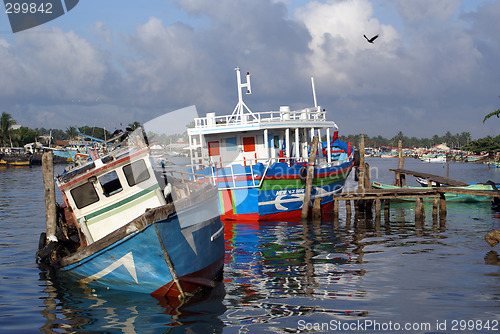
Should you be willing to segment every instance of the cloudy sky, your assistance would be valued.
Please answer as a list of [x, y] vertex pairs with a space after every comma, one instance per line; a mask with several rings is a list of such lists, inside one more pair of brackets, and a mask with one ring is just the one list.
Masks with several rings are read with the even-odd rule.
[[[474, 139], [500, 134], [500, 119], [492, 118], [483, 125], [482, 117], [500, 107], [500, 0], [326, 0], [322, 1], [288, 0], [155, 0], [140, 1], [119, 0], [81, 0], [75, 8], [61, 17], [35, 28], [13, 34], [5, 11], [0, 12], [0, 111], [9, 112], [18, 123], [26, 126], [65, 129], [73, 125], [103, 126], [112, 131], [134, 121], [146, 122], [171, 110], [195, 105], [200, 114], [214, 112], [218, 115], [231, 113], [237, 101], [235, 67], [252, 74], [252, 95], [244, 97], [246, 104], [254, 111], [276, 110], [283, 104], [295, 109], [313, 105], [310, 77], [314, 77], [318, 103], [328, 111], [328, 118], [335, 121], [344, 135], [362, 133], [390, 138], [402, 131], [406, 136], [429, 137], [435, 134], [470, 132]], [[374, 44], [367, 43], [362, 34], [369, 36], [380, 35]]]

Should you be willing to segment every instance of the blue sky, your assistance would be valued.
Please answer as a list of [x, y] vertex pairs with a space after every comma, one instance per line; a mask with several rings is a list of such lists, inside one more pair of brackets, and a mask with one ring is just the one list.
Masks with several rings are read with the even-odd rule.
[[[254, 111], [276, 110], [283, 104], [295, 109], [313, 105], [309, 77], [314, 76], [319, 104], [328, 110], [328, 117], [338, 124], [341, 134], [365, 133], [391, 138], [401, 131], [407, 136], [430, 137], [435, 134], [470, 132], [474, 138], [500, 134], [500, 122], [495, 117], [482, 124], [483, 115], [500, 108], [500, 67], [498, 63], [500, 52], [500, 0], [332, 0], [316, 1], [294, 0], [152, 0], [137, 2], [118, 0], [81, 0], [72, 11], [39, 27], [12, 34], [5, 12], [0, 13], [0, 110], [9, 112], [19, 124], [31, 127], [66, 128], [73, 125], [103, 126], [113, 129], [135, 121], [146, 122], [169, 111], [195, 104], [200, 115], [213, 111], [218, 115], [231, 113], [237, 101], [234, 66], [252, 74], [252, 95], [245, 97], [247, 105]], [[381, 35], [373, 44], [367, 44], [362, 35]]]

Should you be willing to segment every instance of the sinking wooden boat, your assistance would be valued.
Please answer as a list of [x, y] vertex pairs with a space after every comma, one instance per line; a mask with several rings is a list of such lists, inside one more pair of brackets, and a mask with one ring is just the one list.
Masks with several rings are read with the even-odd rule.
[[338, 128], [335, 122], [326, 120], [326, 111], [315, 103], [314, 107], [297, 110], [293, 110], [288, 106], [281, 106], [278, 111], [252, 112], [242, 100], [242, 89], [250, 93], [250, 76], [247, 72], [247, 81], [244, 85], [241, 81], [240, 69], [236, 68], [239, 101], [231, 114], [217, 116], [213, 113], [207, 113], [206, 117], [199, 117], [194, 120], [194, 127], [188, 129], [191, 171], [209, 176], [218, 188], [218, 195], [221, 215], [223, 219], [254, 220], [299, 219], [305, 196], [305, 188], [312, 138], [326, 135], [326, 139], [318, 149], [312, 185], [310, 206], [315, 199], [321, 199], [321, 208], [326, 209], [333, 202], [333, 195], [342, 191], [346, 180], [354, 165], [354, 152], [349, 143], [342, 142], [338, 137]]
[[186, 297], [203, 287], [211, 287], [220, 275], [223, 267], [224, 249], [223, 227], [217, 210], [217, 189], [205, 178], [195, 175], [179, 178], [172, 170], [169, 175], [153, 170], [149, 147], [144, 143], [136, 143], [142, 133], [134, 135], [135, 142], [114, 150], [106, 156], [100, 157], [57, 176], [57, 187], [62, 193], [63, 203], [59, 205], [56, 233], [52, 235], [42, 233], [38, 255], [39, 260], [57, 269], [63, 275], [69, 276], [88, 286], [99, 286], [114, 289], [148, 293], [156, 297]]

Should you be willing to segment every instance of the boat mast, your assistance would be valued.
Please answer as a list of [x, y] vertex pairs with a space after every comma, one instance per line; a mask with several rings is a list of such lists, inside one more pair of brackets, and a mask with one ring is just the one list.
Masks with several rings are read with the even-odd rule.
[[242, 122], [247, 120], [243, 118], [245, 108], [249, 114], [253, 117], [256, 121], [257, 118], [251, 111], [243, 101], [242, 94], [242, 89], [246, 87], [246, 94], [251, 94], [250, 74], [247, 71], [247, 81], [244, 85], [241, 81], [240, 67], [236, 67], [235, 70], [237, 75], [238, 95], [238, 102], [236, 106], [231, 115], [232, 116], [236, 116], [230, 120], [235, 121], [239, 120]]
[[311, 77], [312, 91], [313, 93], [314, 105], [317, 109], [317, 106], [318, 108], [317, 103], [315, 88], [314, 79], [315, 78]]

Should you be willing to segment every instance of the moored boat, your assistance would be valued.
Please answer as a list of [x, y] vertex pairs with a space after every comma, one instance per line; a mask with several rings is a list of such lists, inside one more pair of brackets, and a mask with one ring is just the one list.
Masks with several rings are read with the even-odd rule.
[[32, 164], [32, 155], [24, 152], [20, 149], [7, 149], [7, 152], [0, 152], [0, 166], [23, 167], [30, 167]]
[[421, 161], [431, 163], [445, 163], [446, 161], [446, 156], [444, 155], [435, 155], [433, 156], [424, 156], [420, 158]]
[[203, 287], [211, 287], [221, 274], [224, 255], [223, 227], [217, 209], [216, 190], [206, 177], [195, 175], [185, 176], [182, 171], [172, 171], [168, 174], [154, 171], [147, 141], [143, 141], [144, 135], [141, 129], [129, 135], [128, 143], [118, 147], [105, 156], [94, 156], [94, 160], [69, 170], [56, 177], [57, 185], [65, 202], [58, 206], [56, 233], [42, 233], [37, 255], [41, 261], [55, 268], [64, 275], [74, 278], [84, 285], [147, 293], [159, 298], [168, 297], [186, 297]]
[[214, 112], [195, 119], [194, 127], [188, 129], [191, 171], [209, 176], [218, 188], [219, 208], [222, 219], [240, 219], [261, 220], [286, 218], [293, 219], [300, 217], [301, 210], [304, 199], [305, 184], [312, 137], [326, 135], [326, 139], [319, 148], [315, 166], [311, 195], [312, 202], [319, 197], [323, 209], [332, 202], [332, 195], [342, 191], [346, 179], [354, 165], [354, 150], [347, 144], [338, 139], [338, 128], [335, 122], [326, 120], [326, 111], [319, 106], [312, 107], [293, 111], [287, 106], [281, 106], [278, 111], [252, 112], [242, 100], [242, 89], [251, 94], [250, 76], [247, 72], [247, 81], [244, 85], [241, 81], [240, 69], [236, 68], [238, 91], [238, 102], [231, 115], [216, 116]]

